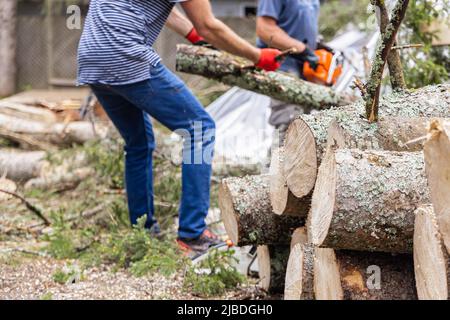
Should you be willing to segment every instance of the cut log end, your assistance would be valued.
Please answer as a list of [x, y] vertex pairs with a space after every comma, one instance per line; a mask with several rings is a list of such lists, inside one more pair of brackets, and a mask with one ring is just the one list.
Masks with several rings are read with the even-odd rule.
[[314, 206], [311, 210], [316, 214], [311, 214], [310, 221], [311, 242], [315, 245], [320, 246], [326, 238], [332, 219], [334, 210], [336, 194], [336, 163], [333, 149], [329, 147], [320, 167], [318, 177], [313, 195], [313, 202]]
[[413, 300], [417, 299], [414, 280], [413, 261], [411, 255], [392, 255], [388, 253], [372, 253], [352, 251], [337, 251], [327, 248], [316, 248], [314, 264], [315, 275], [314, 276], [314, 285], [315, 295], [317, 300]]
[[262, 246], [258, 246], [257, 251], [260, 281], [259, 286], [264, 290], [270, 293], [282, 293], [285, 286], [285, 279], [286, 269], [288, 261], [290, 249], [289, 246], [282, 246], [264, 245]]
[[340, 273], [339, 268], [334, 251], [333, 249], [325, 248], [316, 248], [315, 253], [314, 268], [315, 272], [314, 279], [314, 289], [316, 300], [343, 300], [344, 295], [340, 279]]
[[284, 299], [287, 300], [301, 300], [302, 293], [303, 275], [303, 251], [302, 244], [298, 243], [291, 250], [287, 267], [285, 284]]
[[284, 161], [284, 148], [282, 147], [272, 151], [270, 170], [270, 198], [273, 212], [278, 215], [286, 215], [302, 217], [306, 217], [310, 207], [311, 197], [298, 198], [289, 190], [286, 181], [282, 166]]
[[296, 197], [301, 198], [307, 196], [314, 187], [317, 174], [318, 162], [316, 141], [313, 133], [308, 125], [300, 118], [291, 123], [286, 134], [284, 153], [283, 170], [285, 174], [287, 185], [289, 189]]
[[233, 200], [228, 186], [224, 180], [220, 185], [219, 190], [220, 197], [219, 198], [219, 205], [221, 212], [221, 216], [227, 232], [229, 238], [234, 244], [238, 244], [239, 239], [238, 230], [238, 223], [237, 219], [239, 215], [235, 211], [233, 204]]
[[450, 253], [450, 165], [450, 121], [445, 122], [436, 120], [431, 123], [430, 128], [429, 140], [426, 142], [424, 150], [427, 176], [431, 194], [431, 198], [439, 224], [440, 231], [447, 249]]
[[419, 208], [416, 212], [414, 238], [414, 257], [415, 273], [417, 292], [419, 299], [424, 300], [445, 300], [449, 299], [450, 273], [450, 260], [442, 241], [436, 217], [433, 210], [432, 205]]

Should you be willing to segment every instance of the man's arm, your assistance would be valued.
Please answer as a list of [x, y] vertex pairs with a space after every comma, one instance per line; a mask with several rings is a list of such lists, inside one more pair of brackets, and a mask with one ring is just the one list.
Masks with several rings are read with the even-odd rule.
[[226, 51], [236, 55], [244, 57], [256, 63], [260, 62], [261, 54], [261, 50], [255, 47], [240, 37], [222, 22], [214, 17], [209, 0], [191, 0], [180, 3], [188, 17], [195, 27], [199, 34], [215, 47]]
[[166, 26], [181, 36], [185, 37], [191, 32], [194, 27], [191, 21], [186, 17], [175, 7], [174, 7], [168, 18], [167, 23], [166, 21]]
[[262, 16], [257, 18], [256, 32], [258, 36], [263, 42], [272, 47], [282, 50], [287, 50], [292, 48], [296, 48], [299, 53], [304, 51], [306, 49], [306, 45], [302, 42], [295, 39], [291, 37], [282, 29], [277, 25], [277, 22], [274, 18], [266, 16]]

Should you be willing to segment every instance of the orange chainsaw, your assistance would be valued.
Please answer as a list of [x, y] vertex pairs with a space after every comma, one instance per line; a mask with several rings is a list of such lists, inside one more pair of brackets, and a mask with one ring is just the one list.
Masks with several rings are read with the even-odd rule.
[[326, 86], [333, 86], [337, 81], [342, 74], [343, 68], [344, 57], [341, 52], [333, 52], [329, 50], [323, 49], [319, 49], [314, 52], [319, 58], [318, 66], [315, 70], [311, 67], [309, 62], [305, 62], [303, 66], [303, 76], [307, 81]]

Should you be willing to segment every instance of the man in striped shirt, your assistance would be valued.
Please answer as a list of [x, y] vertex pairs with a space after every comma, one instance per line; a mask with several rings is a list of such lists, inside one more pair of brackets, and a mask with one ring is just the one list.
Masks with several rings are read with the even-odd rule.
[[[209, 208], [211, 169], [214, 141], [215, 123], [181, 80], [161, 64], [161, 59], [152, 47], [165, 24], [194, 43], [202, 43], [204, 39], [215, 47], [246, 58], [254, 62], [256, 66], [269, 71], [276, 70], [280, 65], [275, 59], [281, 52], [275, 49], [258, 49], [239, 37], [225, 25], [213, 16], [209, 0], [92, 0], [79, 46], [78, 57], [78, 83], [90, 86], [125, 141], [126, 186], [131, 223], [135, 225], [139, 217], [146, 216], [146, 228], [156, 235], [160, 231], [154, 215], [153, 194], [152, 153], [155, 147], [155, 141], [149, 116], [154, 118], [171, 130], [180, 133], [184, 139], [182, 174], [182, 197], [179, 210], [179, 222], [178, 243], [184, 249], [195, 254], [203, 252], [218, 243], [217, 237], [207, 230], [205, 220]], [[187, 16], [183, 15], [173, 7], [179, 1]]]

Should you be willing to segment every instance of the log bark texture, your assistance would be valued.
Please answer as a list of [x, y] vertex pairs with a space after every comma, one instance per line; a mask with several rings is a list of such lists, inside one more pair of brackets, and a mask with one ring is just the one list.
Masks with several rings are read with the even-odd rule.
[[16, 89], [16, 75], [17, 71], [16, 62], [16, 53], [17, 43], [16, 39], [17, 35], [16, 31], [17, 21], [17, 11], [18, 1], [14, 0], [4, 0], [0, 2], [0, 68], [1, 72], [0, 81], [0, 97], [10, 95], [14, 93]]
[[[330, 124], [328, 138], [328, 142], [340, 148], [353, 148], [365, 150], [411, 151], [423, 151], [423, 142], [421, 138], [427, 135], [430, 118], [404, 117], [381, 117], [377, 124], [369, 123], [366, 119], [356, 118], [348, 114], [342, 114], [342, 116], [333, 120]], [[443, 120], [450, 118], [440, 118]]]
[[[309, 194], [314, 187], [317, 176], [317, 171], [321, 161], [328, 142], [328, 130], [331, 123], [336, 118], [338, 122], [349, 121], [348, 126], [355, 126], [353, 131], [362, 130], [352, 135], [372, 139], [373, 133], [382, 132], [378, 127], [385, 127], [386, 121], [382, 120], [380, 124], [370, 124], [364, 120], [364, 104], [359, 102], [339, 109], [334, 108], [309, 115], [302, 115], [291, 124], [286, 134], [283, 169], [289, 190], [297, 197], [303, 197]], [[380, 106], [380, 118], [392, 117], [401, 118], [434, 117], [450, 117], [450, 84], [430, 86], [409, 92], [396, 92], [381, 99]], [[375, 143], [365, 143], [373, 148], [377, 148]]]
[[259, 271], [260, 283], [260, 287], [267, 292], [272, 293], [281, 293], [284, 291], [286, 270], [289, 256], [290, 249], [289, 246], [283, 245], [265, 245], [257, 247], [257, 252]]
[[388, 253], [370, 253], [350, 251], [339, 251], [328, 248], [316, 248], [314, 267], [315, 272], [314, 281], [315, 295], [317, 300], [416, 300], [417, 298], [415, 287], [413, 260], [411, 255], [392, 255]]
[[49, 167], [49, 163], [45, 160], [47, 155], [44, 151], [26, 152], [21, 152], [10, 150], [0, 150], [0, 175], [6, 174], [6, 177], [14, 181], [18, 181], [22, 182], [39, 176]]
[[418, 297], [422, 300], [446, 300], [450, 299], [450, 257], [445, 245], [439, 229], [438, 221], [433, 209], [432, 205], [419, 207], [416, 212], [414, 236], [414, 260], [416, 283]]
[[177, 71], [199, 75], [219, 81], [229, 85], [238, 86], [242, 88], [263, 94], [284, 102], [288, 103], [301, 105], [305, 110], [318, 109], [326, 109], [332, 106], [347, 105], [351, 99], [347, 96], [338, 94], [329, 88], [305, 81], [284, 73], [276, 72], [268, 72], [256, 70], [251, 62], [245, 59], [237, 57], [227, 53], [198, 46], [191, 46], [182, 44], [177, 46]]
[[412, 253], [412, 248], [414, 224], [414, 212], [420, 205], [431, 202], [424, 167], [424, 161], [422, 152], [412, 153], [408, 152], [366, 151], [344, 149], [334, 150], [330, 148], [320, 168], [312, 202], [310, 235], [312, 243], [319, 246], [337, 249], [344, 249], [366, 251], [379, 251], [399, 253]]
[[310, 244], [298, 242], [291, 249], [287, 266], [285, 282], [284, 299], [287, 300], [314, 300], [314, 246]]
[[450, 122], [435, 121], [431, 122], [429, 138], [425, 145], [424, 152], [425, 156], [427, 177], [430, 188], [431, 198], [439, 223], [440, 231], [447, 249], [450, 253]]
[[227, 178], [222, 181], [219, 190], [219, 205], [227, 233], [234, 244], [239, 246], [252, 245], [281, 244], [289, 245], [292, 232], [297, 228], [304, 225], [304, 219], [298, 217], [280, 216], [274, 214], [271, 207], [269, 195], [269, 175], [262, 175], [260, 176], [249, 176], [242, 178]]
[[302, 198], [297, 198], [288, 188], [283, 170], [284, 152], [284, 148], [282, 147], [272, 151], [272, 154], [270, 168], [270, 198], [273, 212], [278, 215], [285, 215], [296, 216], [305, 218], [310, 210], [311, 204], [311, 197], [307, 196]]

